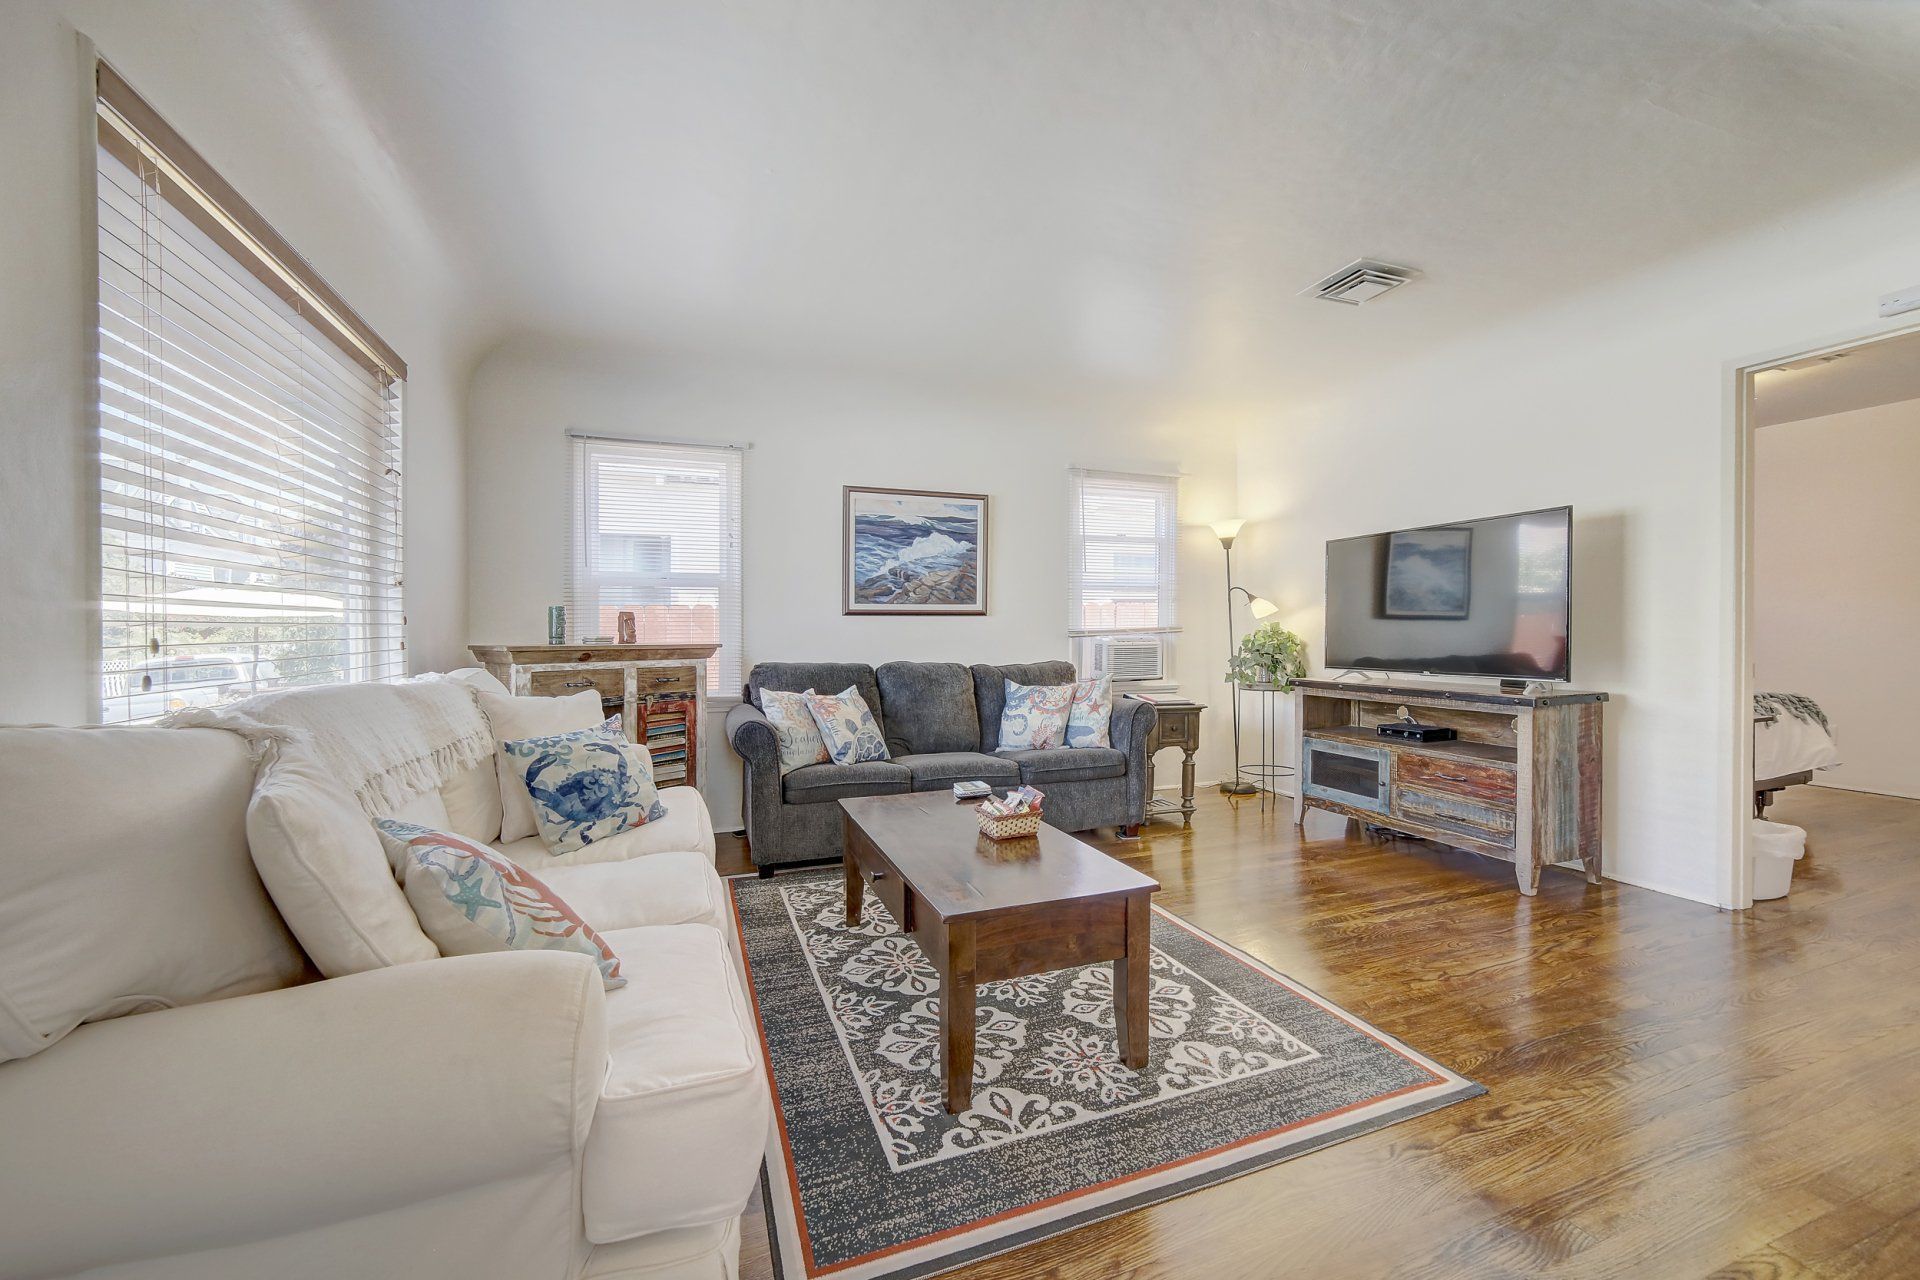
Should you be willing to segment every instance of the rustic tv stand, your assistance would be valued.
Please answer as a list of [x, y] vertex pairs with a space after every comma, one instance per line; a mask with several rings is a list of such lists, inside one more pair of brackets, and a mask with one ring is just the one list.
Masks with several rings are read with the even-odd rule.
[[[1535, 894], [1542, 867], [1577, 857], [1591, 883], [1600, 882], [1602, 713], [1608, 694], [1555, 688], [1542, 694], [1504, 691], [1491, 686], [1299, 680], [1297, 826], [1311, 807], [1512, 862], [1521, 893]], [[1402, 706], [1419, 722], [1453, 727], [1459, 736], [1453, 741], [1410, 742], [1380, 736], [1377, 725], [1398, 718]]]

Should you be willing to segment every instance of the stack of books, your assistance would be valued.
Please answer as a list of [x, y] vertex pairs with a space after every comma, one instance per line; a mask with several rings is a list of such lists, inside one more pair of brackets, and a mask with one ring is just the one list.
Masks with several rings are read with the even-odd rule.
[[644, 742], [652, 759], [655, 783], [662, 786], [685, 781], [687, 775], [689, 707], [686, 702], [668, 702], [648, 708], [645, 718]]

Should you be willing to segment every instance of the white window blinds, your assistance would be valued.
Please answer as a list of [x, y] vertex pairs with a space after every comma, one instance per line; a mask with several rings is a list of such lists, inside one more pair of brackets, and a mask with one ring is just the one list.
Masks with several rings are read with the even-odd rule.
[[1072, 636], [1131, 631], [1167, 631], [1176, 630], [1177, 477], [1078, 470], [1069, 471], [1068, 630]]
[[708, 693], [735, 697], [742, 685], [740, 582], [741, 451], [734, 447], [668, 444], [575, 435], [572, 439], [572, 545], [565, 599], [569, 639], [617, 635], [619, 613], [632, 611], [640, 643], [720, 645], [708, 666]]
[[393, 678], [403, 674], [400, 391], [405, 369], [375, 337], [365, 346], [348, 336], [361, 322], [320, 298], [325, 286], [118, 78], [102, 67], [98, 152], [98, 456], [100, 501], [101, 721], [128, 722], [273, 687]]

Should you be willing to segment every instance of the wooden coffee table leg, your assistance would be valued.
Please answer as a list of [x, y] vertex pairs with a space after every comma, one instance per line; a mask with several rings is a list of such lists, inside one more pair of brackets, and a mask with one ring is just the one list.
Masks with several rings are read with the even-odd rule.
[[1150, 990], [1150, 921], [1149, 896], [1143, 893], [1133, 893], [1126, 898], [1127, 955], [1113, 961], [1113, 987], [1117, 1029], [1123, 1061], [1131, 1069], [1138, 1070], [1146, 1066], [1148, 1059], [1148, 998]]
[[971, 1104], [973, 1087], [976, 1021], [975, 951], [973, 929], [971, 923], [957, 922], [949, 927], [947, 963], [944, 967], [940, 995], [940, 1026], [946, 1111], [954, 1115], [967, 1110]]
[[843, 867], [845, 883], [845, 918], [850, 925], [858, 926], [861, 922], [861, 910], [863, 902], [863, 883], [859, 864], [851, 848], [843, 852]]

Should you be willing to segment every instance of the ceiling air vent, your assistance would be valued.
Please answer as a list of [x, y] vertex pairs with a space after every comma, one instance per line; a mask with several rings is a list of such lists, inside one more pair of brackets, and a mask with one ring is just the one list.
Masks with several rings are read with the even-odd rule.
[[1347, 305], [1358, 305], [1371, 300], [1413, 279], [1418, 273], [1412, 269], [1375, 260], [1360, 259], [1344, 267], [1301, 292], [1305, 295]]

